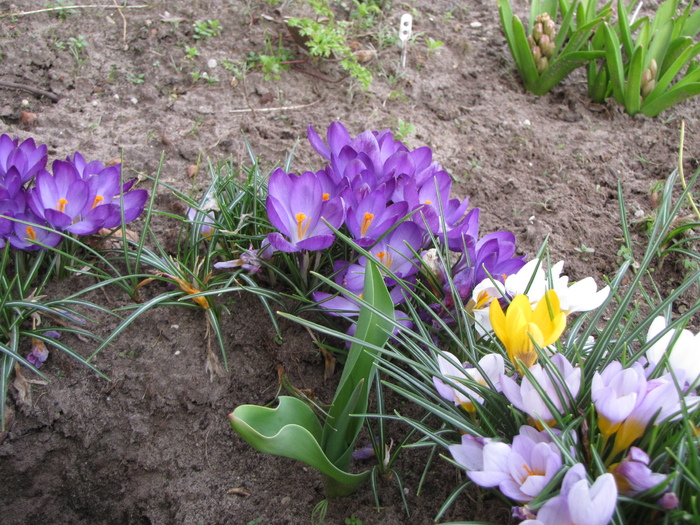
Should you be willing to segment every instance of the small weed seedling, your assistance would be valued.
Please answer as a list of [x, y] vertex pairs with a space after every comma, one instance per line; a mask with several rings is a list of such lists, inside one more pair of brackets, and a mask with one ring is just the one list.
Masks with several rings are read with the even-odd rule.
[[185, 50], [186, 54], [185, 59], [189, 59], [191, 60], [195, 58], [200, 56], [200, 52], [198, 50], [196, 46], [189, 46], [185, 45]]
[[415, 126], [402, 120], [403, 119], [398, 119], [397, 126], [397, 130], [395, 134], [396, 139], [400, 141], [404, 141], [408, 135], [410, 135], [414, 133], [416, 129]]
[[197, 40], [203, 39], [206, 40], [212, 37], [219, 36], [221, 33], [220, 21], [216, 20], [208, 20], [204, 21], [196, 21], [194, 24], [194, 39]]
[[69, 15], [77, 14], [77, 10], [70, 8], [75, 5], [73, 2], [66, 0], [56, 0], [55, 2], [51, 2], [46, 4], [46, 9], [54, 9], [55, 15], [61, 20], [65, 21]]
[[127, 81], [133, 84], [140, 84], [144, 83], [145, 78], [145, 74], [137, 74], [139, 75], [129, 72], [127, 74]]
[[76, 61], [79, 70], [86, 59], [87, 58], [83, 58], [84, 50], [88, 47], [88, 43], [81, 34], [77, 37], [70, 37], [67, 42], [60, 41], [56, 43], [56, 47], [61, 50], [68, 50]]
[[428, 36], [425, 40], [427, 48], [429, 54], [439, 54], [439, 51], [444, 45], [442, 41], [436, 40]]

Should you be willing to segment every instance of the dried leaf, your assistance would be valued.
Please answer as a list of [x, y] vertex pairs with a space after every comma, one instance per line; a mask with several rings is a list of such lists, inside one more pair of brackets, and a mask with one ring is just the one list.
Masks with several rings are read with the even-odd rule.
[[17, 391], [17, 402], [18, 406], [22, 406], [31, 403], [31, 388], [21, 372], [21, 367], [20, 369], [19, 363], [15, 362], [14, 368], [15, 370], [15, 377], [13, 385]]
[[35, 124], [38, 117], [37, 114], [28, 111], [22, 110], [21, 111], [21, 121], [24, 126], [32, 126]]
[[192, 164], [194, 165], [190, 165], [187, 169], [187, 176], [190, 178], [194, 178], [198, 173], [199, 169], [198, 165]]
[[353, 54], [359, 63], [365, 63], [371, 61], [376, 55], [376, 51], [369, 49], [362, 50], [356, 51]]

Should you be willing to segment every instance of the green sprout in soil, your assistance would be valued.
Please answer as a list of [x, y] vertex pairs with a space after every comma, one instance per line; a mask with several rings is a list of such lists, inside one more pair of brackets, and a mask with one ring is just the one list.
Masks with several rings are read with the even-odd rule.
[[218, 36], [221, 34], [221, 26], [219, 20], [203, 20], [199, 21], [195, 21], [193, 26], [194, 30], [193, 38], [196, 40], [207, 40], [210, 38]]
[[195, 58], [200, 56], [200, 52], [198, 50], [196, 46], [189, 46], [185, 45], [185, 50], [186, 54], [185, 58], [191, 60]]
[[362, 66], [348, 44], [348, 24], [337, 21], [333, 12], [329, 6], [327, 0], [307, 0], [309, 4], [314, 10], [317, 16], [317, 21], [309, 18], [287, 18], [287, 24], [291, 32], [297, 32], [312, 57], [321, 58], [327, 58], [334, 57], [340, 60], [341, 66], [354, 78], [359, 82], [363, 89], [368, 89], [372, 79], [372, 75], [366, 67]]
[[84, 53], [89, 44], [81, 34], [77, 37], [71, 37], [65, 42], [62, 41], [56, 42], [56, 47], [62, 51], [67, 49], [76, 61], [77, 67], [79, 70], [86, 59], [84, 57]]

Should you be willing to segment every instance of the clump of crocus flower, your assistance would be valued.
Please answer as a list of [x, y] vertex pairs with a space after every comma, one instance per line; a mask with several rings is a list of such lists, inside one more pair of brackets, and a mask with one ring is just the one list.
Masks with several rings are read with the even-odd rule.
[[135, 179], [122, 184], [119, 165], [107, 167], [99, 161], [86, 162], [79, 152], [63, 161], [55, 160], [50, 171], [44, 168], [47, 164], [46, 145], [36, 146], [32, 138], [21, 143], [17, 140], [3, 134], [0, 138], [0, 248], [8, 242], [15, 248], [30, 251], [58, 245], [63, 237], [56, 232], [79, 235], [89, 235], [97, 233], [103, 228], [110, 229], [133, 220], [142, 213], [148, 194], [146, 190], [132, 189]]

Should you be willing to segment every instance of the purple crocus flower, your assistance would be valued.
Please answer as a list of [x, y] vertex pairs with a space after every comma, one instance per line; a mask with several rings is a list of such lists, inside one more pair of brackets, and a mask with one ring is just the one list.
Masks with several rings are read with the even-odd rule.
[[486, 488], [497, 487], [507, 497], [519, 502], [528, 502], [536, 498], [562, 467], [562, 459], [559, 449], [546, 432], [539, 432], [532, 427], [524, 426], [520, 430], [520, 434], [514, 437], [512, 445], [496, 441], [491, 441], [466, 435], [462, 436], [461, 444], [449, 446], [449, 450], [456, 462], [466, 468], [468, 477], [475, 483]]
[[30, 352], [27, 356], [27, 361], [33, 365], [37, 369], [41, 367], [47, 359], [49, 355], [49, 352], [44, 342], [40, 339], [32, 338], [32, 347]]
[[16, 248], [27, 251], [33, 251], [43, 249], [37, 242], [50, 247], [56, 247], [61, 241], [61, 236], [49, 225], [42, 218], [38, 217], [29, 210], [18, 214], [14, 217], [29, 224], [13, 221], [13, 231], [8, 238], [11, 245]]
[[200, 226], [200, 230], [202, 237], [207, 238], [215, 232], [214, 223], [215, 225], [215, 219], [212, 211], [205, 212], [197, 210], [196, 208], [188, 208], [187, 215], [189, 221]]
[[263, 241], [261, 249], [253, 249], [251, 244], [248, 250], [242, 250], [239, 258], [234, 260], [215, 263], [214, 268], [224, 269], [240, 267], [252, 275], [260, 272], [264, 261], [271, 261], [274, 249], [268, 242]]
[[408, 206], [406, 201], [388, 205], [383, 189], [377, 189], [369, 194], [356, 205], [347, 208], [346, 224], [350, 233], [357, 244], [362, 247], [370, 247], [373, 243], [407, 214]]
[[10, 199], [0, 199], [0, 248], [5, 247], [5, 242], [14, 232], [15, 221], [10, 219], [17, 217], [25, 212], [26, 208], [26, 198], [24, 190], [20, 188], [16, 195]]
[[[506, 277], [517, 272], [525, 265], [525, 256], [514, 257], [515, 249], [515, 237], [511, 232], [501, 231], [486, 235], [470, 246], [465, 242], [467, 250], [453, 268], [453, 283], [463, 301], [465, 301], [470, 297], [475, 286], [483, 281], [492, 279], [503, 284]], [[445, 293], [450, 291], [446, 286]]]
[[[397, 277], [406, 280], [418, 272], [419, 267], [417, 259], [414, 255], [420, 248], [422, 237], [420, 230], [413, 222], [407, 221], [400, 224], [368, 250], [375, 259], [385, 268], [392, 271]], [[350, 289], [359, 287], [358, 279], [364, 279], [364, 270], [358, 271], [353, 264], [346, 278]], [[358, 261], [358, 265], [364, 268], [366, 264], [366, 257], [361, 257]], [[387, 285], [391, 287], [397, 282], [393, 279], [386, 278]]]
[[64, 161], [54, 161], [53, 166], [53, 175], [44, 169], [36, 175], [36, 186], [30, 190], [28, 196], [28, 204], [34, 213], [59, 229], [67, 229], [84, 209], [87, 203], [89, 190], [87, 183], [81, 179], [77, 171], [73, 165]]
[[93, 176], [98, 174], [106, 170], [116, 169], [118, 175], [120, 169], [118, 165], [107, 168], [103, 163], [97, 160], [87, 162], [79, 152], [75, 152], [73, 156], [68, 156], [65, 160], [74, 166], [82, 179], [87, 180]]
[[668, 479], [666, 475], [659, 473], [654, 473], [649, 467], [650, 459], [647, 453], [640, 449], [634, 446], [629, 449], [627, 456], [620, 462], [610, 467], [608, 471], [613, 474], [617, 483], [618, 491], [625, 496], [633, 497], [640, 493], [653, 488], [668, 484]]
[[0, 177], [5, 175], [13, 166], [18, 170], [23, 184], [29, 181], [41, 170], [46, 166], [47, 160], [47, 145], [42, 145], [37, 147], [33, 139], [29, 138], [19, 144], [19, 139], [11, 139], [8, 135], [4, 134], [0, 138]]
[[11, 166], [5, 174], [0, 174], [0, 200], [5, 200], [14, 199], [23, 188], [23, 183], [21, 175], [19, 171], [15, 166]]
[[[559, 374], [546, 370], [539, 362], [528, 369], [539, 386], [547, 394], [549, 402], [563, 415], [569, 410], [570, 396], [571, 400], [575, 399], [579, 392], [581, 381], [581, 367], [573, 367], [562, 354], [558, 353], [552, 356], [551, 361]], [[555, 423], [555, 418], [535, 387], [526, 375], [519, 386], [513, 378], [501, 375], [501, 385], [504, 394], [515, 407], [532, 417], [538, 427], [542, 424], [538, 418], [551, 427]], [[558, 377], [564, 380], [563, 385]]]
[[286, 173], [278, 168], [271, 174], [268, 187], [267, 209], [269, 220], [278, 231], [268, 235], [269, 242], [277, 249], [284, 252], [295, 252], [303, 250], [321, 250], [329, 247], [335, 238], [330, 227], [325, 224], [324, 219], [334, 228], [339, 228], [345, 219], [342, 201], [339, 197], [331, 199], [323, 191], [318, 178], [314, 172], [306, 172], [298, 176]]
[[589, 484], [583, 464], [578, 463], [569, 469], [563, 479], [560, 494], [548, 500], [539, 510], [536, 519], [523, 521], [521, 525], [607, 525], [611, 520], [616, 508], [618, 494], [613, 475], [606, 473], [597, 478], [593, 485]]

